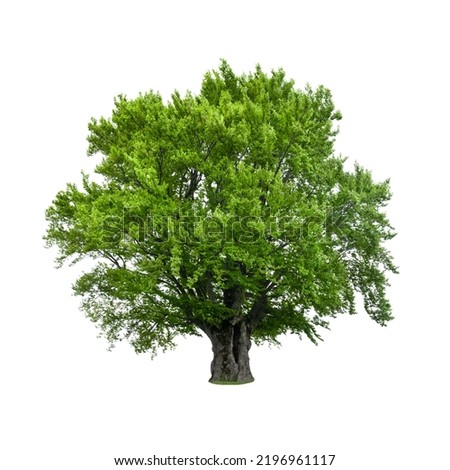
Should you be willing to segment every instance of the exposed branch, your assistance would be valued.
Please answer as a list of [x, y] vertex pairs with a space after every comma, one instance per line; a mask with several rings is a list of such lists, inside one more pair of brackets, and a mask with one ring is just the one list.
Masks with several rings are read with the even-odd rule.
[[262, 320], [268, 311], [268, 305], [267, 292], [263, 291], [256, 299], [251, 308], [248, 314], [249, 323], [252, 329], [256, 327]]
[[206, 150], [206, 155], [205, 153], [204, 161], [206, 161], [209, 157], [212, 151], [216, 145], [217, 143], [216, 141], [212, 141], [208, 146]]
[[107, 253], [106, 251], [102, 250], [100, 250], [100, 254], [106, 258], [114, 265], [118, 268], [121, 269], [125, 268], [125, 263], [122, 258], [122, 263], [124, 264], [120, 265], [120, 264], [116, 257], [111, 254], [112, 253]]

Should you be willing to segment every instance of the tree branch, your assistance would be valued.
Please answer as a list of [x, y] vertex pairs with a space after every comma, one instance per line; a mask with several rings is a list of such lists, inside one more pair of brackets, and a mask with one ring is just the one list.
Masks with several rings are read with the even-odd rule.
[[262, 320], [268, 311], [268, 305], [267, 292], [263, 291], [257, 298], [253, 304], [248, 314], [249, 324], [253, 330]]

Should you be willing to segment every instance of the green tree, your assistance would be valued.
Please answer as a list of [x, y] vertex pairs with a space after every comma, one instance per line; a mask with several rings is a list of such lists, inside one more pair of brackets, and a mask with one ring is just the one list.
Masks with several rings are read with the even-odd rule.
[[325, 87], [297, 89], [281, 69], [266, 75], [258, 65], [253, 73], [237, 76], [224, 60], [216, 71], [205, 73], [199, 94], [174, 92], [166, 104], [160, 95], [151, 91], [131, 100], [119, 95], [110, 118], [92, 119], [89, 124], [88, 155], [99, 157], [96, 182], [83, 173], [81, 187], [71, 184], [58, 194], [46, 213], [48, 224], [46, 243], [59, 248], [58, 264], [90, 258], [96, 262], [74, 284], [74, 292], [82, 297], [81, 305], [88, 318], [97, 324], [111, 344], [127, 338], [138, 353], [173, 347], [176, 335], [206, 335], [212, 343], [211, 383], [244, 383], [252, 381], [248, 352], [252, 342], [275, 342], [282, 333], [304, 334], [315, 343], [320, 339], [318, 328], [328, 326], [328, 319], [342, 313], [355, 313], [355, 294], [361, 293], [367, 313], [382, 326], [393, 317], [386, 295], [387, 273], [397, 271], [383, 243], [395, 235], [382, 209], [390, 198], [389, 182], [374, 183], [370, 172], [357, 165], [351, 172], [344, 168], [345, 159], [334, 154], [333, 145], [337, 130], [334, 123], [342, 117], [333, 104], [330, 92]]

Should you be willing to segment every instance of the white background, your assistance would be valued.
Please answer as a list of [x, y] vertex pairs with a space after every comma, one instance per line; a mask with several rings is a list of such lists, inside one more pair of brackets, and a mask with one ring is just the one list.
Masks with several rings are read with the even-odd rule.
[[[0, 114], [1, 162], [1, 296], [0, 345], [1, 370], [0, 467], [7, 469], [113, 469], [113, 457], [184, 456], [243, 456], [254, 459], [257, 454], [337, 454], [332, 469], [448, 469], [449, 413], [449, 385], [448, 227], [449, 93], [448, 48], [450, 37], [445, 1], [180, 1], [3, 1], [0, 8], [1, 86]], [[208, 341], [194, 338], [180, 342], [180, 347], [151, 361], [147, 355], [137, 356], [126, 344], [109, 353], [92, 324], [84, 318], [70, 289], [78, 269], [53, 269], [54, 252], [43, 249], [44, 211], [58, 191], [96, 163], [85, 156], [88, 119], [111, 113], [113, 97], [122, 92], [131, 97], [152, 88], [168, 98], [173, 89], [198, 91], [204, 71], [217, 67], [222, 56], [238, 72], [248, 72], [259, 62], [267, 72], [281, 66], [298, 86], [323, 84], [332, 90], [336, 105], [344, 115], [335, 149], [371, 169], [378, 180], [390, 177], [394, 196], [387, 212], [400, 235], [389, 245], [402, 272], [393, 278], [389, 293], [396, 319], [383, 329], [364, 314], [336, 319], [318, 347], [296, 338], [286, 338], [282, 349], [254, 348], [250, 351], [255, 383], [238, 387], [214, 386], [208, 383], [211, 352]]]

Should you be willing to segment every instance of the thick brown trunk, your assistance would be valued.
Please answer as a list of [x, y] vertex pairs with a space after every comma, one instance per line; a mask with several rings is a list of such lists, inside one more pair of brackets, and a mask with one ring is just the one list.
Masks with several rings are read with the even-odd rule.
[[224, 322], [221, 326], [208, 328], [207, 333], [212, 342], [213, 358], [211, 365], [211, 374], [210, 382], [218, 384], [242, 384], [255, 381], [250, 371], [249, 356], [248, 352], [251, 346], [250, 332], [250, 328], [243, 320], [234, 324], [230, 322]]

